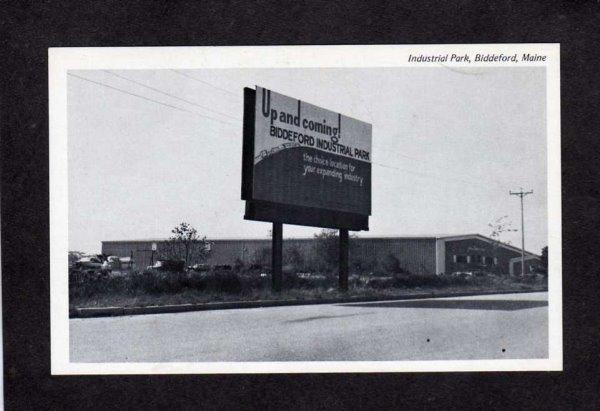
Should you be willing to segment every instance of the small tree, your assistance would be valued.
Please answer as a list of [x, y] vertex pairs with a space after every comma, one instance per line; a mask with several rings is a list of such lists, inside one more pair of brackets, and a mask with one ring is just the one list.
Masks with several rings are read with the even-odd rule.
[[252, 265], [266, 267], [271, 265], [271, 247], [263, 247], [256, 250], [253, 255], [251, 261]]
[[244, 262], [241, 258], [237, 257], [234, 263], [234, 268], [236, 272], [239, 272], [243, 270], [245, 266]]
[[315, 254], [317, 257], [317, 265], [319, 269], [331, 269], [338, 260], [339, 246], [339, 238], [338, 231], [333, 229], [323, 229], [321, 232], [314, 235], [315, 241], [314, 248], [315, 246]]
[[[323, 229], [321, 232], [314, 235], [315, 241], [314, 248], [315, 246], [315, 255], [318, 257], [316, 262], [319, 268], [330, 269], [337, 265], [339, 258], [339, 234], [338, 230], [332, 229]], [[355, 251], [355, 246], [352, 241], [350, 241], [349, 248], [349, 254], [352, 255]], [[350, 234], [350, 240], [358, 238], [355, 234]]]
[[548, 276], [548, 246], [546, 246], [542, 248], [541, 255], [541, 268], [544, 274]]
[[407, 271], [402, 268], [399, 259], [391, 253], [389, 253], [381, 260], [381, 265], [383, 269], [387, 275], [392, 274], [392, 275], [401, 274], [407, 274]]
[[295, 269], [304, 269], [305, 261], [305, 257], [299, 247], [295, 244], [284, 244], [283, 253], [283, 265], [293, 265]]
[[191, 261], [197, 263], [205, 260], [209, 256], [211, 243], [206, 240], [206, 237], [200, 237], [196, 229], [186, 222], [183, 222], [171, 230], [172, 234], [167, 244], [167, 248], [164, 253], [168, 258], [173, 259], [181, 260], [185, 261], [186, 268]]
[[512, 222], [507, 220], [508, 216], [505, 215], [488, 224], [490, 231], [489, 237], [493, 240], [492, 243], [492, 253], [494, 258], [497, 259], [498, 257], [498, 251], [499, 247], [503, 244], [510, 244], [510, 241], [504, 242], [500, 241], [502, 234], [509, 232], [515, 232], [519, 230], [512, 228]]

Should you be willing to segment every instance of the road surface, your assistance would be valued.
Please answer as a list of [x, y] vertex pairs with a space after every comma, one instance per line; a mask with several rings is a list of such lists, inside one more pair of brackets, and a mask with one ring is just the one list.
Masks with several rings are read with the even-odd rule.
[[334, 304], [222, 310], [70, 320], [70, 354], [72, 362], [192, 362], [217, 361], [329, 361], [527, 359], [548, 357], [548, 318], [547, 293], [527, 293], [436, 299]]

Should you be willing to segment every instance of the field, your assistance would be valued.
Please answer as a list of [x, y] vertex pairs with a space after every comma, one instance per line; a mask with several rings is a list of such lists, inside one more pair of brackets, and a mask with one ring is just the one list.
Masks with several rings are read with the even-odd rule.
[[71, 276], [69, 280], [69, 308], [100, 307], [140, 307], [154, 305], [192, 304], [223, 301], [292, 300], [311, 300], [325, 298], [350, 297], [390, 297], [407, 296], [429, 292], [473, 292], [545, 290], [547, 286], [547, 279], [539, 274], [522, 277], [497, 276], [489, 274], [478, 276], [448, 276], [399, 274], [378, 276], [353, 274], [349, 278], [349, 290], [341, 293], [337, 288], [337, 276], [333, 274], [310, 274], [306, 273], [284, 274], [283, 292], [273, 293], [270, 288], [271, 279], [268, 274], [238, 270], [218, 270], [207, 272], [190, 271], [181, 273], [163, 272], [142, 272], [114, 273], [103, 276], [99, 275], [80, 274]]

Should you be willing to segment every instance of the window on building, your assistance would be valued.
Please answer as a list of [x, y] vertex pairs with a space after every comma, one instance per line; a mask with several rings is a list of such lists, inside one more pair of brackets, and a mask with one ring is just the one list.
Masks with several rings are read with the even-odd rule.
[[484, 258], [480, 255], [473, 255], [471, 259], [472, 262], [475, 263], [482, 263], [483, 259]]
[[467, 263], [468, 261], [467, 256], [461, 255], [455, 255], [455, 262], [460, 263]]

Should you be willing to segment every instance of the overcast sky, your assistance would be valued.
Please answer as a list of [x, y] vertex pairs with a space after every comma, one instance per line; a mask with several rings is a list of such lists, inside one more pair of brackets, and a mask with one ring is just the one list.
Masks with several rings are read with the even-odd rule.
[[[525, 199], [526, 248], [538, 254], [547, 243], [546, 168], [546, 93], [544, 68], [403, 68], [317, 69], [267, 69], [172, 70], [72, 71], [68, 83], [69, 249], [99, 253], [102, 240], [115, 240], [169, 237], [171, 228], [185, 220], [209, 238], [267, 238], [271, 224], [243, 220], [244, 204], [240, 197], [242, 140], [243, 88], [258, 85], [373, 124], [372, 213], [369, 232], [361, 232], [359, 236], [490, 233], [488, 223], [504, 215], [520, 231], [520, 204], [517, 196], [510, 196], [508, 191], [521, 188], [535, 192]], [[284, 237], [311, 237], [318, 228], [284, 225]], [[502, 239], [520, 247], [520, 232], [505, 234]]]

